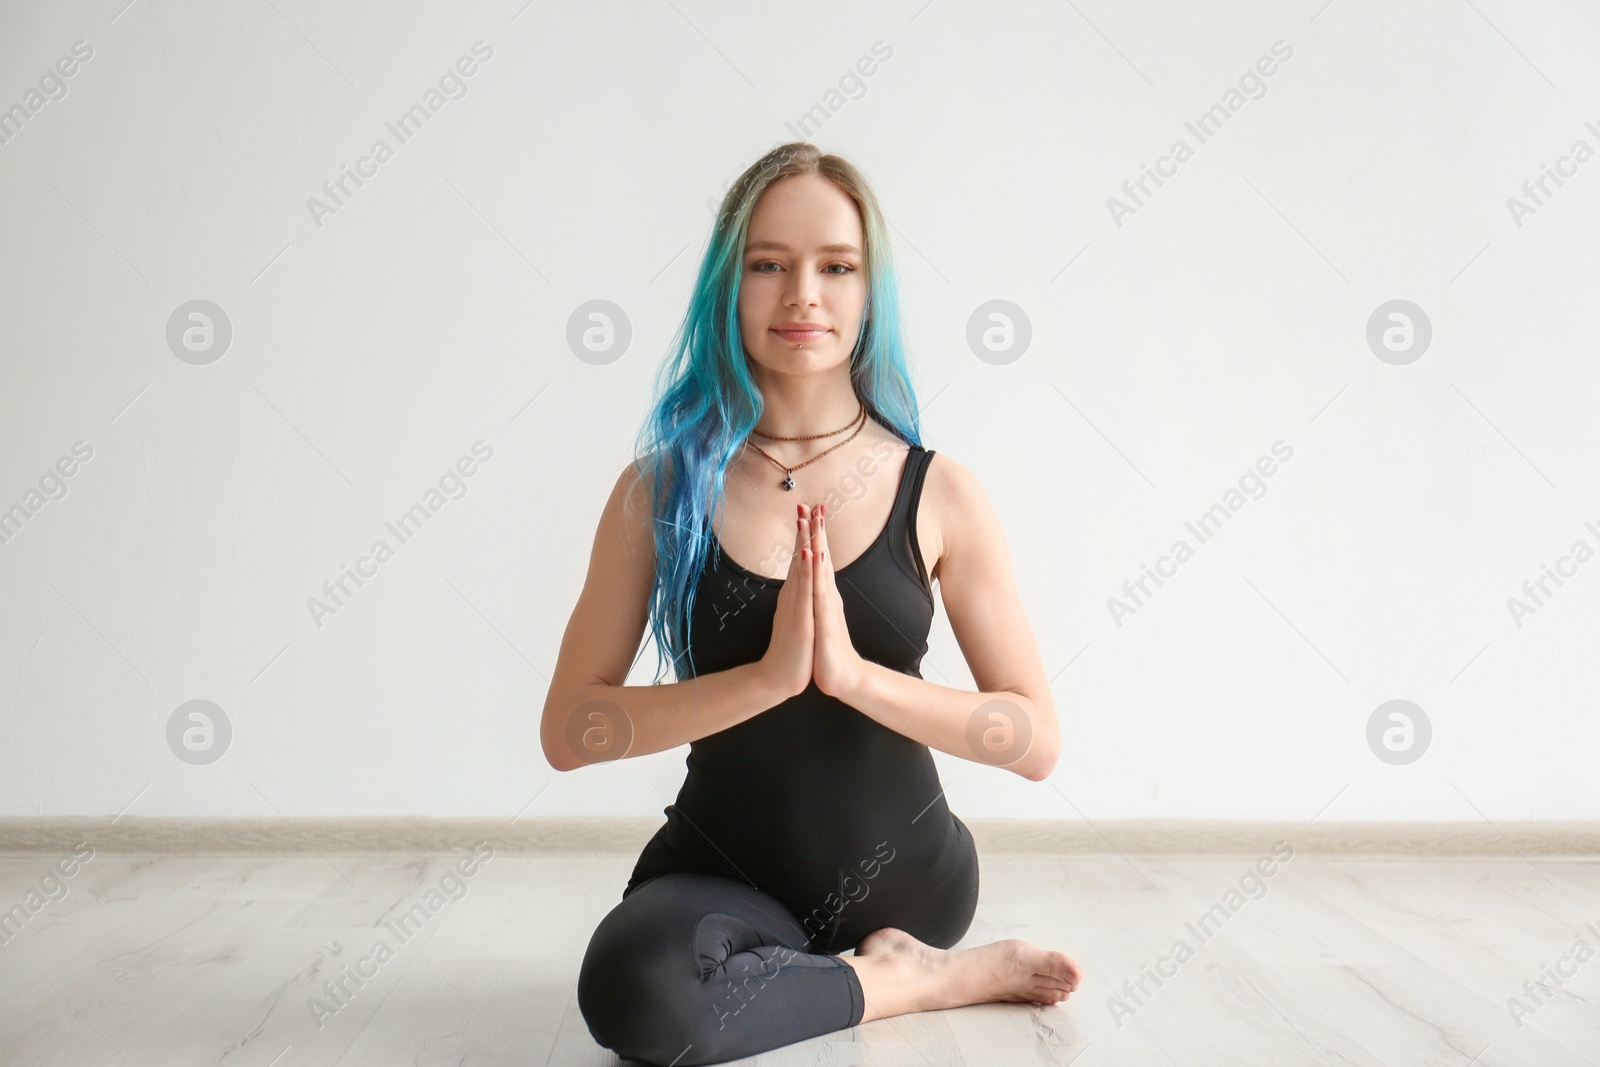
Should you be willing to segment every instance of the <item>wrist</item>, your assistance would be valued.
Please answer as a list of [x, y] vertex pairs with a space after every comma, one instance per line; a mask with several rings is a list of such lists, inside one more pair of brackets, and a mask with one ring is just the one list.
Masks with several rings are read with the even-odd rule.
[[878, 665], [856, 655], [848, 671], [844, 673], [841, 683], [830, 695], [848, 705], [859, 707], [871, 691], [874, 679], [874, 672], [879, 669]]
[[777, 672], [767, 660], [764, 658], [751, 664], [751, 686], [757, 702], [763, 710], [776, 706], [791, 696], [780, 680]]

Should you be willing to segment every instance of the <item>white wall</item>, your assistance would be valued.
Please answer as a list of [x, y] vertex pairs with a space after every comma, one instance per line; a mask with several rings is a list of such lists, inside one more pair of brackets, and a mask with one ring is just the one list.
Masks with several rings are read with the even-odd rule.
[[[813, 104], [837, 109], [810, 138], [865, 168], [894, 224], [927, 444], [977, 472], [1001, 516], [1064, 724], [1064, 756], [1050, 784], [938, 755], [953, 809], [968, 816], [1488, 820], [1600, 818], [1595, 707], [1600, 560], [1589, 560], [1518, 624], [1507, 601], [1578, 542], [1600, 549], [1594, 325], [1600, 162], [1589, 160], [1520, 221], [1507, 203], [1580, 142], [1600, 149], [1600, 11], [1580, 3], [1010, 4], [748, 5], [729, 3], [272, 4], [115, 1], [0, 7], [0, 108], [20, 103], [80, 40], [94, 52], [0, 149], [0, 508], [37, 509], [0, 549], [0, 814], [658, 814], [678, 788], [686, 749], [558, 776], [541, 759], [537, 719], [601, 506], [647, 409], [649, 380], [681, 315], [716, 197]], [[1433, 730], [1422, 759], [1391, 766], [1368, 747], [1368, 719], [1393, 698], [1420, 705]], [[1368, 318], [1397, 298], [1421, 307], [1433, 336], [1420, 359], [1391, 365], [1368, 347]], [[197, 298], [222, 308], [233, 335], [220, 360], [186, 363], [166, 339], [173, 313]], [[567, 324], [592, 299], [620, 306], [633, 335], [620, 359], [598, 366], [573, 354]], [[991, 363], [967, 343], [969, 321], [994, 299], [1015, 304], [1032, 328], [1028, 349]], [[1206, 544], [1185, 529], [1280, 440], [1293, 454]], [[189, 700], [214, 701], [232, 727], [204, 766], [177, 758], [168, 725]], [[404, 545], [384, 528], [480, 442], [493, 453]], [[406, 144], [386, 128], [480, 40], [493, 52]], [[1293, 52], [1205, 144], [1186, 128], [1281, 41]], [[381, 537], [396, 555], [319, 627], [306, 603]], [[1120, 625], [1107, 602], [1182, 537], [1195, 555]], [[382, 137], [396, 151], [336, 212], [315, 221], [307, 202]], [[1107, 203], [1182, 137], [1195, 154], [1119, 224]], [[941, 611], [924, 675], [947, 685], [972, 683]], [[879, 40], [893, 53], [852, 94], [829, 95]], [[80, 443], [93, 454], [54, 490], [47, 474]]]

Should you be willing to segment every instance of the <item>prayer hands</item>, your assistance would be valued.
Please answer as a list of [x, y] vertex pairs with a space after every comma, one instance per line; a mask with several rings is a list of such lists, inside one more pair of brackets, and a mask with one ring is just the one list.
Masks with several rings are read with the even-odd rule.
[[779, 592], [769, 649], [761, 661], [785, 698], [803, 692], [813, 680], [824, 694], [844, 699], [864, 674], [865, 664], [850, 640], [827, 538], [824, 505], [812, 508], [797, 504], [796, 541], [787, 576]]

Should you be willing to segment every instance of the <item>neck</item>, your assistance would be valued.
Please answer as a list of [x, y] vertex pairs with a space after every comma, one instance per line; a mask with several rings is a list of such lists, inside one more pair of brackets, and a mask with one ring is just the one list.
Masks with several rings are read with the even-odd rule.
[[776, 381], [757, 381], [763, 393], [764, 409], [755, 429], [761, 433], [776, 437], [795, 437], [832, 432], [851, 425], [858, 419], [862, 406], [853, 389], [848, 374], [820, 380], [814, 377], [780, 379]]

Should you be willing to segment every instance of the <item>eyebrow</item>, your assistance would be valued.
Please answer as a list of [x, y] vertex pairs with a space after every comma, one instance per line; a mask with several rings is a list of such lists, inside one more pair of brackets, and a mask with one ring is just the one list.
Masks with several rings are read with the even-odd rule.
[[[748, 242], [746, 252], [771, 251], [789, 252], [793, 250], [786, 243], [770, 240]], [[833, 254], [848, 253], [860, 254], [860, 249], [853, 245], [847, 244], [830, 244], [821, 246], [820, 251]]]

